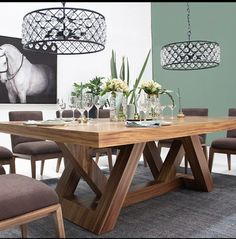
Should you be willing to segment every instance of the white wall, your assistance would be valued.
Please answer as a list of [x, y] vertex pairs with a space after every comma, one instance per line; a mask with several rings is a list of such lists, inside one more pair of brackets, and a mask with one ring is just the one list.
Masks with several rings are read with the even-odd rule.
[[[122, 56], [127, 56], [129, 59], [131, 81], [134, 81], [140, 71], [146, 56], [151, 46], [151, 7], [150, 3], [130, 2], [131, 3], [95, 2], [67, 2], [65, 7], [85, 8], [96, 11], [104, 15], [106, 19], [107, 29], [107, 41], [105, 49], [101, 52], [92, 54], [82, 55], [58, 56], [57, 89], [58, 97], [67, 98], [71, 91], [74, 82], [86, 82], [96, 76], [101, 76], [110, 77], [110, 61], [112, 49], [116, 50], [117, 62], [120, 67], [120, 61]], [[5, 36], [21, 38], [21, 27], [23, 16], [27, 13], [36, 9], [62, 6], [60, 2], [0, 2], [0, 35]], [[44, 118], [55, 118], [56, 105], [22, 104], [0, 104], [0, 121], [8, 121], [8, 111], [17, 110], [42, 110], [44, 114]], [[10, 139], [9, 135], [0, 133], [0, 144], [10, 148]], [[151, 79], [152, 76], [151, 57], [144, 75], [144, 79]]]

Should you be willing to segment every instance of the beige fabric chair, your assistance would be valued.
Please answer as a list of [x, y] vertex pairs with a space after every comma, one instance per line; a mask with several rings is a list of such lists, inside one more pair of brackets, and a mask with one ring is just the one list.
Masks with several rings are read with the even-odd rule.
[[[22, 175], [14, 174], [2, 174], [0, 177], [0, 190], [1, 194], [0, 201], [0, 230], [8, 229], [14, 226], [20, 226], [21, 230], [22, 238], [27, 238], [27, 223], [47, 216], [51, 215], [53, 216], [57, 231], [57, 237], [61, 238], [65, 238], [64, 224], [62, 215], [61, 206], [59, 203], [59, 199], [54, 189], [51, 188], [42, 182]], [[2, 166], [0, 172], [3, 173]]]
[[[182, 110], [185, 115], [188, 116], [208, 116], [208, 108], [183, 108]], [[173, 139], [168, 139], [166, 140], [162, 140], [158, 141], [158, 149], [161, 154], [161, 147], [170, 148], [173, 141]], [[201, 134], [203, 135], [199, 135], [200, 139], [203, 149], [205, 155], [208, 160], [207, 149], [207, 145], [205, 144], [206, 140], [206, 134]], [[186, 157], [185, 158], [185, 173], [187, 173], [188, 161]]]
[[[228, 130], [226, 133], [226, 137], [220, 138], [218, 138], [212, 141], [209, 152], [209, 168], [211, 172], [212, 170], [213, 163], [214, 157], [214, 153], [226, 154], [227, 156], [228, 166], [228, 170], [231, 170], [231, 154], [236, 154], [236, 129], [234, 130]], [[236, 117], [236, 108], [230, 108], [228, 111], [228, 116], [232, 116]]]
[[[41, 161], [41, 168], [40, 173], [42, 176], [43, 172], [44, 164], [45, 160], [59, 158], [59, 159], [63, 157], [63, 155], [60, 149], [55, 142], [51, 141], [47, 141], [38, 139], [25, 137], [16, 135], [11, 135], [12, 151], [15, 157], [18, 158], [27, 159], [31, 161], [32, 178], [36, 178], [36, 161]], [[38, 120], [43, 120], [43, 115], [41, 111], [9, 111], [9, 121], [17, 121]]]

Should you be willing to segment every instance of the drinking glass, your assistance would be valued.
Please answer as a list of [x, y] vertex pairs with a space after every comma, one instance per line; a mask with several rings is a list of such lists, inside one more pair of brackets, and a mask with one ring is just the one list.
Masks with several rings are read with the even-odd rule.
[[89, 120], [89, 112], [93, 106], [94, 105], [93, 102], [93, 94], [91, 93], [86, 93], [83, 95], [84, 101], [84, 107], [87, 112], [87, 120]]
[[75, 123], [75, 117], [74, 113], [77, 106], [77, 97], [75, 96], [69, 96], [68, 105], [71, 110], [72, 110], [72, 115], [73, 113], [72, 118], [72, 123]]
[[85, 101], [83, 96], [81, 95], [79, 95], [76, 102], [76, 107], [79, 112], [80, 112], [81, 122], [83, 121], [83, 117], [85, 110], [85, 106], [84, 108], [85, 104]]
[[65, 108], [66, 110], [66, 104], [63, 99], [59, 98], [57, 100], [57, 104], [59, 111], [60, 115], [59, 117], [62, 121], [62, 113]]
[[171, 119], [174, 119], [174, 108], [177, 106], [175, 105], [171, 103], [172, 104], [168, 104], [167, 107], [169, 107], [171, 111]]
[[164, 109], [168, 106], [166, 105], [161, 105], [160, 108], [160, 119], [164, 119]]
[[104, 100], [103, 102], [102, 96], [98, 95], [95, 95], [93, 99], [94, 104], [97, 110], [96, 113], [96, 117], [98, 120], [99, 116], [99, 112], [100, 106], [101, 108], [104, 104]]

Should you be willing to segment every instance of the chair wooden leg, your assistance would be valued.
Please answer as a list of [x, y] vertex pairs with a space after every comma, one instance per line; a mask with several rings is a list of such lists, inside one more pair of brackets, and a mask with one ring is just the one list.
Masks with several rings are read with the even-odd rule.
[[62, 213], [61, 206], [56, 210], [57, 211], [53, 213], [53, 216], [57, 232], [58, 236], [58, 238], [65, 238], [65, 234], [64, 225]]
[[148, 166], [147, 163], [146, 159], [144, 157], [144, 167], [147, 167]]
[[116, 157], [117, 158], [120, 152], [119, 148], [118, 150], [117, 148]]
[[158, 143], [158, 145], [157, 149], [160, 155], [161, 155], [161, 151], [162, 147], [160, 143]]
[[44, 168], [45, 160], [41, 160], [41, 165], [40, 174], [42, 177]]
[[228, 168], [228, 170], [231, 170], [231, 155], [229, 154], [227, 154]]
[[203, 150], [207, 161], [208, 161], [208, 156], [207, 149], [207, 145], [202, 145]]
[[10, 173], [13, 173], [14, 175], [15, 171], [15, 157], [13, 156], [10, 160]]
[[185, 155], [184, 159], [185, 169], [185, 174], [187, 174], [188, 170], [188, 161]]
[[36, 161], [32, 156], [31, 161], [31, 168], [32, 178], [35, 178], [36, 180]]
[[95, 163], [96, 161], [97, 165], [99, 160], [100, 154], [99, 152], [96, 152], [96, 158]]
[[109, 166], [109, 170], [112, 171], [113, 166], [112, 157], [112, 150], [111, 149], [107, 149], [108, 162]]
[[211, 173], [212, 171], [213, 162], [214, 156], [214, 151], [211, 147], [209, 153], [209, 169]]
[[57, 160], [56, 171], [58, 174], [59, 171], [62, 159], [62, 157], [59, 157]]
[[27, 238], [27, 224], [23, 224], [21, 225], [20, 226], [21, 230], [21, 234], [22, 238]]

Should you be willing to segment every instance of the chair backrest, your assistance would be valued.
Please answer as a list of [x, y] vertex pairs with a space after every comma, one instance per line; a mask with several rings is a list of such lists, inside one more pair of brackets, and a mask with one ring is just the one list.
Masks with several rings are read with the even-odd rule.
[[[99, 109], [99, 118], [109, 118], [110, 116], [110, 110], [108, 109]], [[73, 112], [72, 114], [72, 110], [64, 110], [62, 113], [62, 117], [65, 118], [72, 118]], [[80, 116], [80, 112], [77, 110], [75, 110], [75, 118], [79, 118]], [[60, 116], [60, 112], [58, 111], [56, 111], [56, 117], [59, 118]], [[93, 113], [91, 116], [91, 114], [90, 113], [90, 118], [95, 118]], [[92, 115], [93, 117], [91, 117]]]
[[[182, 111], [186, 116], [208, 116], [208, 108], [183, 108]], [[200, 135], [203, 139], [203, 143], [205, 143], [206, 139], [206, 134], [202, 134]]]
[[[62, 118], [71, 118], [73, 117], [73, 113], [72, 110], [63, 110], [62, 113]], [[81, 114], [80, 113], [78, 110], [75, 110], [74, 114], [75, 118], [79, 118]], [[56, 111], [56, 117], [59, 118], [60, 116], [60, 111]]]
[[[43, 120], [43, 116], [42, 111], [10, 111], [9, 114], [9, 120], [12, 121], [19, 121], [36, 120]], [[15, 146], [20, 143], [36, 141], [43, 141], [43, 140], [32, 138], [15, 135], [11, 135], [11, 141], [13, 152]]]
[[108, 109], [99, 109], [99, 118], [110, 118], [110, 110]]
[[[228, 130], [227, 133], [227, 137], [234, 138], [236, 138], [236, 129], [232, 130]], [[228, 116], [236, 116], [236, 108], [229, 108], [228, 112]]]

